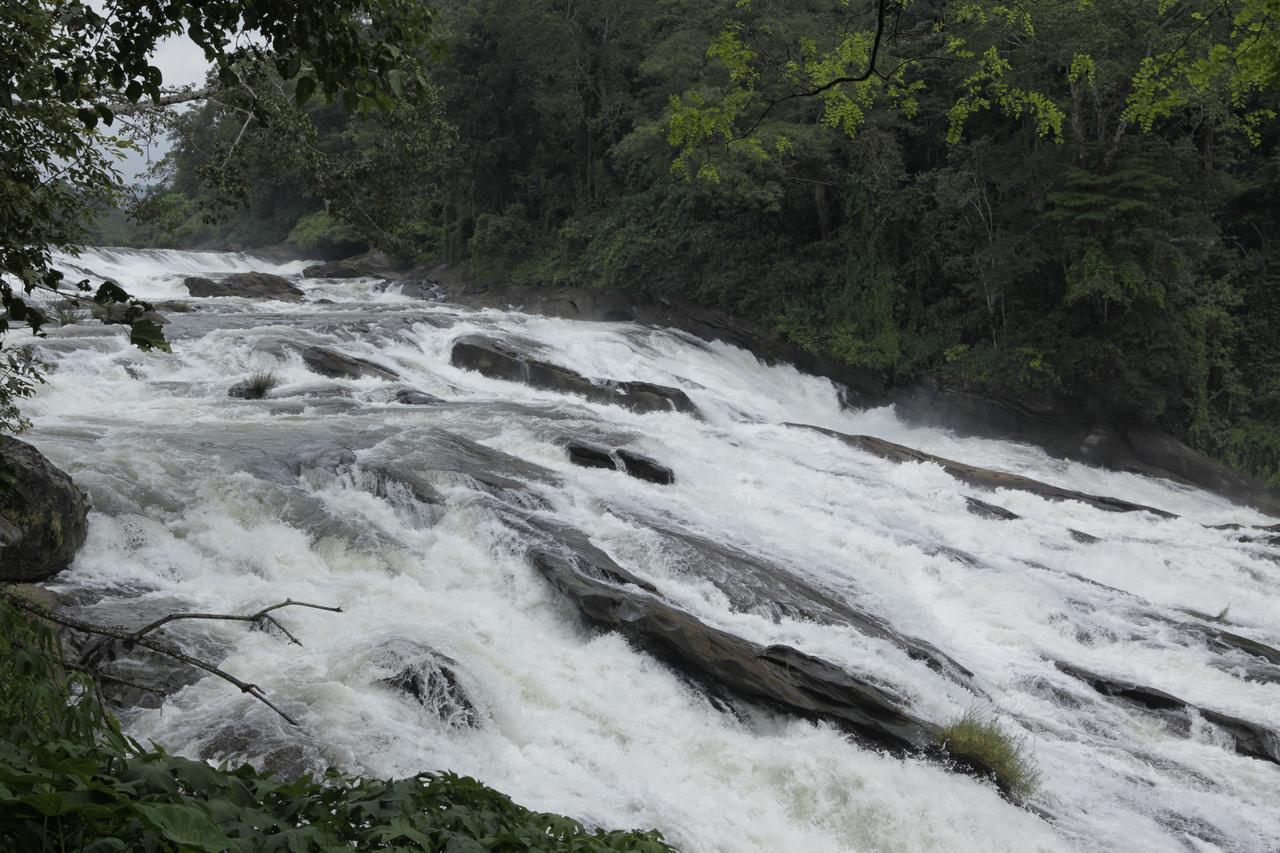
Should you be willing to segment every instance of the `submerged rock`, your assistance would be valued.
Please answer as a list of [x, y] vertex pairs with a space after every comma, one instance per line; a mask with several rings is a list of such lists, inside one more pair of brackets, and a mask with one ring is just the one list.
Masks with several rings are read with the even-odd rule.
[[581, 395], [593, 401], [621, 405], [639, 412], [676, 411], [697, 415], [697, 408], [682, 390], [650, 383], [588, 378], [568, 368], [535, 358], [529, 351], [520, 349], [514, 342], [478, 336], [467, 336], [454, 343], [450, 360], [454, 366], [474, 370], [492, 378], [520, 382], [537, 388]]
[[432, 405], [444, 402], [442, 398], [421, 391], [410, 389], [406, 389], [395, 392], [394, 401], [405, 405], [420, 406]]
[[1023, 518], [1016, 513], [998, 506], [981, 501], [971, 497], [965, 497], [966, 507], [969, 512], [980, 517], [998, 520], [1018, 520]]
[[390, 369], [360, 358], [342, 354], [322, 346], [309, 346], [302, 350], [302, 358], [307, 367], [317, 373], [330, 377], [355, 379], [367, 376], [390, 380], [398, 379], [399, 375]]
[[[967, 510], [972, 514], [989, 519], [1010, 521], [1023, 519], [1020, 515], [1004, 508], [971, 497], [965, 496]], [[1094, 544], [1102, 541], [1100, 538], [1073, 528], [1068, 528], [1068, 532], [1075, 541], [1082, 544]]]
[[53, 465], [34, 447], [11, 437], [0, 435], [0, 581], [30, 582], [43, 580], [67, 567], [87, 537], [88, 498], [72, 481], [68, 475]]
[[378, 678], [379, 682], [406, 695], [450, 725], [462, 727], [477, 727], [480, 722], [480, 716], [475, 705], [463, 687], [457, 674], [458, 665], [454, 660], [420, 643], [393, 641], [379, 650], [374, 665], [381, 670], [390, 670], [390, 674]]
[[304, 295], [303, 291], [288, 280], [278, 275], [258, 272], [233, 273], [217, 281], [204, 277], [188, 277], [183, 281], [192, 297], [209, 297], [232, 296], [252, 298], [274, 299], [285, 301], [300, 301]]
[[790, 423], [786, 426], [811, 430], [834, 438], [850, 446], [896, 462], [930, 462], [938, 465], [955, 478], [970, 485], [993, 490], [1003, 488], [1029, 492], [1047, 500], [1062, 501], [1068, 500], [1077, 501], [1109, 512], [1146, 512], [1164, 518], [1178, 518], [1176, 514], [1160, 509], [1107, 496], [1093, 495], [1056, 486], [1019, 475], [980, 467], [934, 455], [872, 436], [847, 434], [813, 425]]
[[1210, 709], [1197, 706], [1164, 691], [1116, 677], [1106, 676], [1073, 665], [1057, 662], [1057, 667], [1064, 672], [1084, 682], [1101, 694], [1132, 702], [1153, 711], [1173, 711], [1193, 713], [1230, 735], [1237, 753], [1280, 764], [1280, 734], [1261, 725]]

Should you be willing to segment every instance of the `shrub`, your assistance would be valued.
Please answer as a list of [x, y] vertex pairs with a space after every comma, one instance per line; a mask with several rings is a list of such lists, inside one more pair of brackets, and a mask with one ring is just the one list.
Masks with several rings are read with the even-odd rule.
[[145, 748], [125, 735], [99, 701], [93, 681], [63, 668], [59, 638], [50, 625], [27, 617], [0, 596], [0, 850], [176, 851], [397, 850], [476, 850], [664, 853], [671, 850], [656, 832], [591, 831], [568, 817], [532, 812], [477, 781], [447, 773], [425, 773], [399, 780], [362, 779], [330, 771], [323, 780], [278, 778], [245, 765], [234, 770], [169, 755], [156, 746]]
[[1011, 736], [1003, 731], [994, 718], [986, 717], [977, 710], [971, 710], [943, 728], [939, 733], [939, 739], [948, 753], [962, 759], [968, 759], [993, 772], [999, 785], [1017, 798], [1027, 797], [1038, 787], [1040, 779], [1038, 769], [1026, 746], [1025, 739]]

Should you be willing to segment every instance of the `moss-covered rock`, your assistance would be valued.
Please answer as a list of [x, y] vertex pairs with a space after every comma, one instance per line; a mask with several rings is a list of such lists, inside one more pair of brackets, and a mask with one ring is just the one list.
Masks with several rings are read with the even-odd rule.
[[88, 499], [67, 474], [54, 466], [32, 446], [7, 436], [0, 436], [0, 581], [30, 582], [43, 580], [66, 568], [87, 536]]

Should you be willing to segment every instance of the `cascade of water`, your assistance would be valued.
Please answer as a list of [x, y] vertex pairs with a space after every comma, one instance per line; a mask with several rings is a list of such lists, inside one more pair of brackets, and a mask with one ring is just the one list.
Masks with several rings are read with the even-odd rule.
[[[58, 587], [97, 618], [132, 623], [172, 609], [243, 610], [288, 597], [343, 605], [345, 613], [287, 612], [301, 648], [238, 626], [189, 626], [173, 634], [226, 655], [224, 667], [264, 687], [304, 724], [294, 731], [226, 684], [205, 679], [126, 719], [132, 733], [194, 756], [248, 758], [294, 769], [339, 766], [385, 776], [442, 768], [476, 776], [525, 804], [612, 826], [655, 826], [686, 850], [1280, 850], [1280, 765], [1241, 753], [1241, 720], [1263, 739], [1280, 730], [1280, 666], [1245, 652], [1232, 636], [1280, 647], [1280, 570], [1275, 547], [1205, 525], [1272, 523], [1260, 514], [1177, 484], [1053, 459], [1033, 448], [905, 425], [889, 409], [842, 411], [831, 383], [675, 332], [455, 308], [374, 290], [374, 281], [298, 281], [308, 296], [299, 304], [211, 298], [169, 318], [173, 355], [132, 351], [117, 330], [90, 324], [56, 329], [40, 347], [56, 369], [28, 410], [36, 425], [29, 438], [92, 494], [91, 539]], [[592, 630], [527, 556], [537, 530], [574, 530], [679, 611], [750, 644], [788, 646], [854, 674], [919, 719], [941, 724], [978, 708], [1027, 741], [1042, 778], [1025, 811], [1001, 799], [992, 786], [917, 757], [880, 753], [831, 727], [739, 700], [727, 707], [617, 634]], [[489, 377], [451, 364], [453, 343], [477, 335], [514, 342], [584, 376], [649, 382], [682, 389], [700, 412], [638, 412], [606, 401]], [[302, 264], [275, 265], [241, 254], [93, 249], [63, 264], [152, 298], [182, 297], [181, 277], [254, 269], [298, 277]], [[969, 486], [930, 463], [893, 463], [787, 421], [877, 436], [939, 455], [1175, 512], [1170, 519]], [[672, 486], [569, 463], [566, 439], [634, 449], [675, 472]], [[370, 361], [396, 376], [321, 377], [300, 355], [311, 346]], [[1164, 691], [1189, 705], [1162, 711], [1096, 690], [1081, 673]], [[260, 369], [274, 372], [279, 383], [263, 401], [228, 398], [227, 388]], [[408, 667], [431, 684], [414, 697], [391, 685]], [[972, 497], [1018, 514], [1013, 521], [973, 514]], [[406, 406], [396, 392], [433, 394], [441, 402]]]

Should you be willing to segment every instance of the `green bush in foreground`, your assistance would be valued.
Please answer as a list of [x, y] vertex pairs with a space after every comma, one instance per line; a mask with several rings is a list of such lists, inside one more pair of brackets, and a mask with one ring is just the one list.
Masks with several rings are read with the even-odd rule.
[[165, 754], [160, 748], [146, 749], [125, 735], [101, 705], [89, 678], [63, 671], [56, 631], [0, 600], [0, 849], [28, 851], [309, 851], [391, 849], [442, 851], [630, 851], [656, 853], [672, 850], [656, 832], [590, 831], [571, 818], [532, 812], [471, 778], [427, 773], [400, 780], [361, 779], [330, 772], [324, 780], [275, 778], [246, 765], [233, 770]]
[[976, 710], [971, 710], [945, 727], [939, 732], [939, 739], [951, 755], [963, 758], [971, 758], [992, 770], [1000, 784], [1013, 796], [1021, 798], [1031, 794], [1039, 785], [1039, 772], [1022, 739], [1007, 735], [993, 719], [986, 718]]

